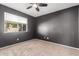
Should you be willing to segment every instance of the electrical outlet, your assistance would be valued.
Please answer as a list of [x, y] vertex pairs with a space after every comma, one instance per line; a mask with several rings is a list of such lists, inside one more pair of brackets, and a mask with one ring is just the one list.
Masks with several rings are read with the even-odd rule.
[[49, 37], [46, 38], [49, 39]]
[[19, 40], [19, 38], [16, 39]]

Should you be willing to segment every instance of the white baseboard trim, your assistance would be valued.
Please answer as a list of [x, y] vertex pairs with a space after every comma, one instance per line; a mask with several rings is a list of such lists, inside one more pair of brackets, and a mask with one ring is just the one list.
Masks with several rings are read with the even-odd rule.
[[79, 50], [79, 48], [74, 47], [61, 44], [53, 42], [54, 43], [57, 45], [61, 45], [61, 46], [74, 49]]
[[[58, 45], [69, 48], [79, 50], [79, 48], [74, 47], [62, 44], [53, 42], [54, 44]], [[42, 41], [46, 41], [48, 40], [44, 40]], [[50, 41], [49, 41], [47, 42], [52, 42]]]

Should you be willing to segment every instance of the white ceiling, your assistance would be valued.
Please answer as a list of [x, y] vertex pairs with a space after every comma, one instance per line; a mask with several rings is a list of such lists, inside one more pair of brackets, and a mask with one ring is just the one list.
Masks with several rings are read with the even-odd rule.
[[36, 8], [32, 8], [27, 10], [26, 8], [32, 4], [26, 3], [1, 3], [1, 4], [9, 7], [24, 13], [30, 15], [34, 17], [36, 17], [48, 14], [49, 13], [50, 13], [60, 10], [68, 8], [74, 6], [79, 5], [78, 3], [48, 3], [48, 6], [46, 7], [40, 7], [39, 6], [40, 10], [38, 13], [35, 9]]

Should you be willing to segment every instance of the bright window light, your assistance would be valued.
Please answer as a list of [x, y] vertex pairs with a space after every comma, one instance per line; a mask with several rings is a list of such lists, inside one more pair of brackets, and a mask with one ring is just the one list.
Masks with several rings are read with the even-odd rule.
[[27, 18], [26, 18], [19, 16], [9, 13], [5, 12], [4, 15], [4, 32], [6, 33], [11, 32], [15, 32], [26, 31], [26, 33], [28, 29], [27, 25], [28, 27], [28, 22]]

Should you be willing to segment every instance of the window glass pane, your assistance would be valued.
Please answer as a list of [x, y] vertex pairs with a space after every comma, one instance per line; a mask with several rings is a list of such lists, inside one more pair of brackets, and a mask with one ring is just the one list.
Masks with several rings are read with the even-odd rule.
[[29, 28], [26, 28], [27, 22], [27, 18], [22, 17], [12, 14], [5, 12], [4, 15], [4, 32], [14, 32], [25, 31]]
[[27, 30], [26, 29], [26, 24], [23, 24], [23, 31]]

